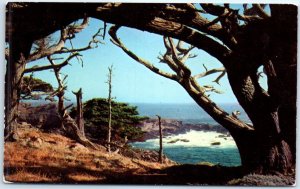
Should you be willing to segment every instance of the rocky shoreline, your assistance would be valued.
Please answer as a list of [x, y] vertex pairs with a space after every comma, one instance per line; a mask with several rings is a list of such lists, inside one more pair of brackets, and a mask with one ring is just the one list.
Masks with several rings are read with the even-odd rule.
[[[205, 123], [196, 123], [198, 124], [185, 123], [182, 121], [174, 119], [162, 119], [161, 121], [163, 133], [164, 136], [183, 134], [188, 132], [192, 130], [198, 131], [209, 132], [215, 132], [220, 133], [220, 136], [229, 137], [230, 135], [228, 131], [224, 128], [219, 125], [212, 125]], [[137, 126], [139, 127], [145, 132], [144, 137], [138, 140], [139, 141], [144, 141], [150, 139], [158, 138], [159, 137], [158, 124], [158, 120], [153, 118], [151, 118], [144, 121], [140, 124]]]

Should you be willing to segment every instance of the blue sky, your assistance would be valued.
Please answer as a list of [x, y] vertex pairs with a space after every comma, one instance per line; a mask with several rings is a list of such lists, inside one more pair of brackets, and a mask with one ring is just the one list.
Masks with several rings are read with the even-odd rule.
[[[109, 66], [113, 64], [114, 69], [112, 82], [113, 84], [112, 94], [117, 101], [128, 102], [165, 103], [193, 103], [194, 101], [180, 85], [174, 81], [162, 77], [152, 72], [129, 57], [124, 52], [109, 41], [110, 37], [107, 33], [103, 45], [101, 43], [98, 48], [92, 49], [81, 53], [84, 64], [83, 67], [75, 58], [71, 61], [71, 65], [62, 68], [61, 73], [68, 75], [67, 83], [68, 89], [65, 96], [74, 101], [75, 97], [70, 91], [76, 91], [81, 87], [83, 91], [83, 100], [85, 101], [93, 98], [100, 97], [107, 98], [108, 94], [107, 75]], [[168, 70], [167, 66], [160, 63], [157, 57], [160, 53], [165, 53], [162, 36], [145, 32], [130, 28], [123, 27], [118, 32], [119, 36], [127, 47], [141, 57], [149, 61], [159, 67]], [[218, 103], [236, 103], [237, 101], [232, 92], [226, 76], [220, 81], [221, 86], [211, 82], [218, 76], [215, 75], [198, 80], [201, 85], [207, 84], [216, 86], [216, 88], [224, 92], [224, 94], [212, 94], [211, 99]], [[198, 49], [194, 49], [193, 53], [198, 55], [196, 58], [190, 59], [187, 63], [191, 69], [193, 74], [204, 72], [203, 63], [208, 69], [217, 68], [222, 66], [217, 60], [206, 53]], [[95, 19], [91, 19], [88, 27], [80, 33], [72, 41], [73, 47], [83, 47], [88, 43], [94, 33], [101, 27], [103, 27], [103, 22]], [[53, 72], [49, 71], [35, 72], [34, 76], [50, 83], [56, 88], [57, 83]], [[29, 66], [36, 65], [42, 65], [48, 62], [44, 59], [30, 63]]]

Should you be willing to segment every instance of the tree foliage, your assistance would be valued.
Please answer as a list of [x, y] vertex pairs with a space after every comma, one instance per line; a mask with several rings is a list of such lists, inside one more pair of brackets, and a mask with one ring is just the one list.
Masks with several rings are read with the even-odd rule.
[[22, 78], [21, 93], [21, 98], [24, 99], [40, 99], [41, 95], [53, 92], [54, 90], [52, 85], [42, 80], [37, 78], [33, 78], [32, 76], [25, 76]]
[[[126, 103], [117, 102], [112, 100], [112, 138], [123, 138], [127, 137], [129, 140], [136, 139], [142, 137], [143, 133], [139, 127], [136, 127], [138, 123], [143, 120], [148, 118], [146, 117], [139, 116], [136, 106], [132, 106]], [[105, 140], [107, 136], [108, 127], [107, 129], [108, 122], [109, 106], [107, 99], [101, 98], [95, 98], [88, 101], [83, 104], [83, 115], [85, 122], [86, 133], [92, 137], [97, 139], [101, 139]], [[75, 116], [76, 112], [75, 107], [71, 111], [71, 116]]]

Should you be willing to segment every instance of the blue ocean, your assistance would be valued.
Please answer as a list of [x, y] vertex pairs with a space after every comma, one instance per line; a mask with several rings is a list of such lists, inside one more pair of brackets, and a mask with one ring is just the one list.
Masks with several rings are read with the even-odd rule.
[[[241, 162], [237, 147], [232, 137], [221, 138], [219, 137], [220, 133], [213, 132], [195, 131], [192, 130], [183, 134], [168, 136], [164, 137], [163, 144], [164, 154], [170, 159], [180, 163], [196, 164], [202, 162], [209, 162], [226, 166], [237, 166], [241, 165]], [[197, 124], [202, 123], [218, 126], [218, 123], [213, 120], [209, 115], [196, 104], [155, 104], [135, 103], [131, 105], [137, 105], [140, 115], [151, 117], [159, 115], [163, 118], [175, 119], [183, 121], [183, 123]], [[244, 121], [250, 123], [250, 121], [243, 109], [237, 104], [221, 104], [220, 106], [229, 113], [236, 111], [240, 112], [239, 118]], [[132, 143], [132, 146], [137, 148], [158, 150], [159, 146], [159, 139], [150, 139], [143, 142], [136, 142]], [[189, 140], [184, 142], [180, 141], [175, 143], [170, 143], [170, 141], [178, 140], [179, 139]], [[210, 145], [214, 142], [220, 142], [220, 145]]]

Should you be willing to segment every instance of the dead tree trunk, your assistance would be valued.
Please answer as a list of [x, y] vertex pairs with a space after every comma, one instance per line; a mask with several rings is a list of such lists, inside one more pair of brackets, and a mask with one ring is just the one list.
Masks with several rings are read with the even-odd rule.
[[84, 125], [83, 113], [82, 102], [82, 89], [80, 88], [77, 92], [73, 92], [73, 93], [76, 97], [77, 105], [77, 109], [76, 122], [80, 131], [83, 136], [85, 136]]
[[107, 82], [109, 86], [108, 102], [109, 108], [108, 125], [107, 144], [108, 143], [107, 149], [110, 154], [111, 151], [110, 145], [111, 141], [111, 133], [112, 127], [111, 129], [112, 113], [112, 99], [111, 95], [112, 89], [112, 72], [113, 66], [111, 66], [107, 69], [109, 70], [108, 76], [108, 80]]
[[159, 150], [159, 157], [158, 159], [159, 163], [163, 163], [163, 151], [162, 136], [163, 138], [161, 123], [161, 118], [158, 114], [157, 116], [158, 118], [159, 132], [159, 137], [160, 135], [159, 142], [160, 147]]
[[[62, 129], [75, 140], [85, 146], [96, 150], [98, 149], [97, 145], [89, 141], [83, 134], [76, 123], [69, 115], [67, 111], [67, 109], [71, 106], [65, 107], [64, 106], [64, 96], [66, 87], [64, 83], [64, 81], [67, 76], [65, 76], [65, 78], [61, 79], [60, 75], [60, 71], [61, 67], [57, 67], [54, 63], [50, 56], [48, 56], [48, 59], [53, 67], [54, 72], [58, 83], [58, 89], [51, 95], [56, 95], [58, 98], [58, 112], [60, 116]], [[80, 89], [77, 93], [82, 93]], [[82, 123], [82, 128], [84, 128], [83, 124]]]
[[72, 132], [68, 134], [71, 134], [73, 139], [77, 141], [79, 143], [87, 147], [91, 148], [95, 150], [97, 150], [100, 148], [95, 144], [93, 143], [84, 136], [82, 134], [78, 128], [78, 127], [74, 120], [66, 113], [62, 119], [63, 124], [66, 129], [71, 131]]

